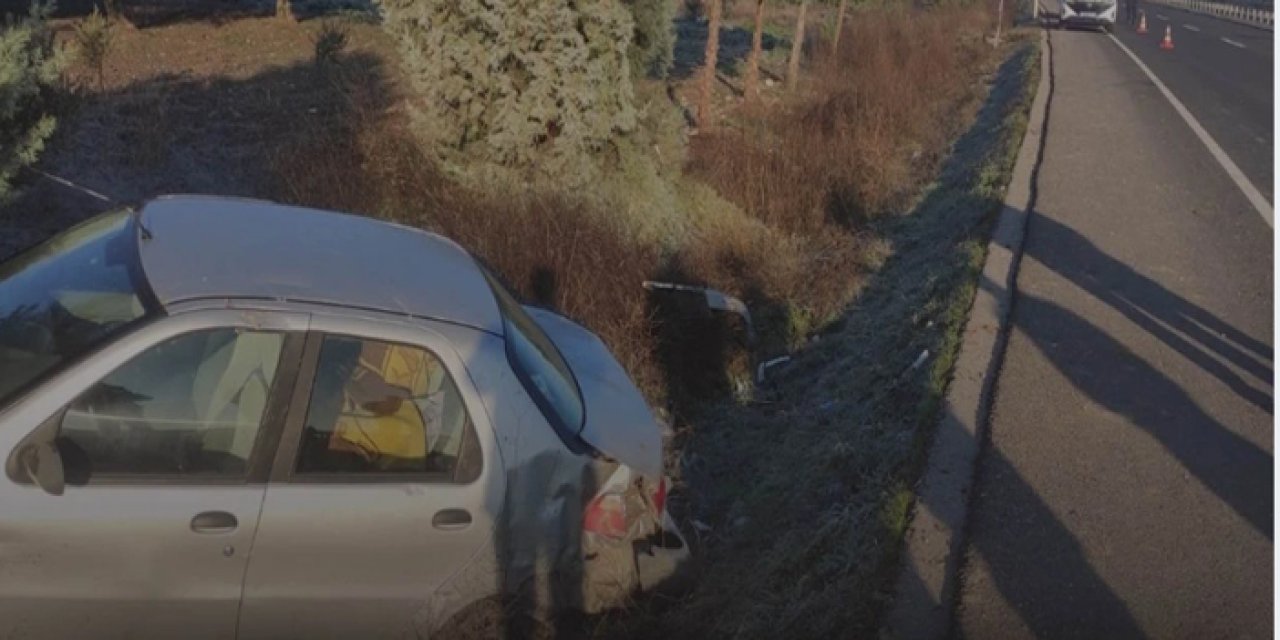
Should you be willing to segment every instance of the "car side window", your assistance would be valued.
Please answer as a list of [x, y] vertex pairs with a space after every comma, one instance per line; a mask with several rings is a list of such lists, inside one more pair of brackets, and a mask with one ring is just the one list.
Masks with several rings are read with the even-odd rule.
[[247, 473], [248, 463], [260, 430], [285, 337], [283, 333], [250, 331], [229, 328], [198, 331], [177, 336], [153, 347], [124, 364], [69, 404], [60, 422], [59, 441], [69, 472], [78, 471], [90, 475], [183, 475], [242, 476]]
[[334, 474], [401, 477], [405, 474], [428, 474], [442, 481], [468, 482], [478, 474], [479, 451], [473, 426], [459, 392], [447, 368], [436, 355], [420, 347], [368, 339], [331, 335], [323, 338], [295, 469], [297, 475]]

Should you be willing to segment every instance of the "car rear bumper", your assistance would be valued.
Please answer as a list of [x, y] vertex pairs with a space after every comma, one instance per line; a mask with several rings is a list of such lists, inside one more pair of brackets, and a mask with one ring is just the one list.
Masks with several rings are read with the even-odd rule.
[[596, 537], [587, 541], [583, 575], [583, 609], [588, 613], [596, 613], [622, 605], [637, 593], [677, 587], [681, 574], [681, 568], [690, 556], [690, 550], [683, 535], [668, 514], [664, 513], [660, 527], [656, 527], [650, 535], [631, 540], [607, 540]]
[[640, 591], [648, 591], [676, 586], [682, 565], [690, 558], [690, 551], [684, 537], [668, 514], [664, 513], [662, 531], [642, 545], [636, 545], [636, 560]]
[[1085, 26], [1106, 26], [1115, 25], [1117, 14], [1117, 5], [1092, 2], [1073, 2], [1060, 3], [1060, 19], [1063, 24]]

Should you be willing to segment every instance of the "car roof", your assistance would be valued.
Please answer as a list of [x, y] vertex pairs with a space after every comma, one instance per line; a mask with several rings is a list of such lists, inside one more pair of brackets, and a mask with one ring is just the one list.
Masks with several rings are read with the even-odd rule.
[[167, 196], [148, 201], [138, 213], [143, 229], [138, 248], [144, 273], [159, 303], [166, 306], [197, 299], [247, 298], [324, 304], [435, 319], [502, 334], [502, 320], [494, 295], [475, 259], [455, 243], [434, 233], [363, 217], [247, 199], [199, 196]]

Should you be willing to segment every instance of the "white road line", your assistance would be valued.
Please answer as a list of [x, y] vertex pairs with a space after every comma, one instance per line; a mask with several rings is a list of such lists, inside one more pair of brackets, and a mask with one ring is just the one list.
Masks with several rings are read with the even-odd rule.
[[1199, 32], [1200, 30], [1199, 28], [1193, 25], [1187, 24], [1183, 24], [1185, 25], [1181, 25], [1186, 29], [1195, 32]]
[[1221, 41], [1227, 44], [1239, 48], [1244, 49], [1248, 48], [1243, 44], [1225, 37], [1221, 37]]
[[1274, 215], [1272, 206], [1217, 143], [1175, 96], [1136, 55], [1113, 35], [1107, 34], [1110, 39], [1127, 54], [1161, 92], [1222, 167], [1268, 225], [1274, 228]]

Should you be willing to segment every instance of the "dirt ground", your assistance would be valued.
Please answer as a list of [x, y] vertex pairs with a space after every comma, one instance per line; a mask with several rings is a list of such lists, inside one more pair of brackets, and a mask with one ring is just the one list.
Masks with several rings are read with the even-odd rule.
[[[102, 84], [84, 64], [74, 60], [68, 73], [73, 92], [59, 119], [59, 127], [39, 165], [40, 170], [108, 196], [118, 203], [131, 203], [164, 193], [200, 193], [264, 197], [272, 195], [271, 157], [278, 147], [299, 136], [342, 135], [352, 109], [394, 110], [397, 100], [393, 45], [377, 25], [350, 18], [333, 19], [348, 33], [348, 43], [339, 63], [316, 64], [313, 41], [327, 19], [308, 19], [297, 23], [235, 13], [173, 17], [145, 27], [116, 26]], [[43, 177], [28, 173], [26, 193], [0, 210], [0, 256], [112, 206]], [[74, 17], [55, 20], [57, 40], [67, 46], [73, 39]], [[337, 100], [341, 83], [359, 83], [359, 105]]]

